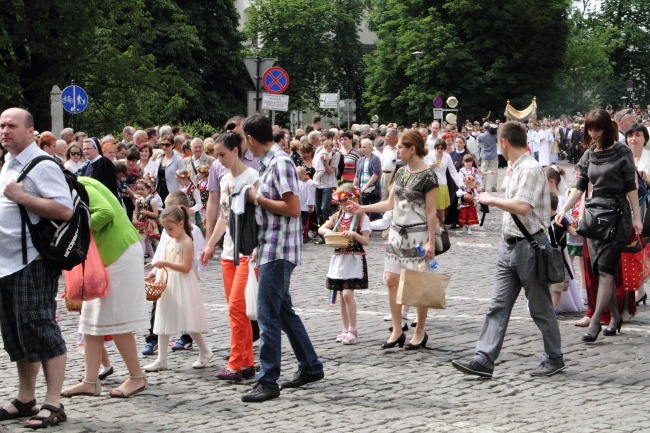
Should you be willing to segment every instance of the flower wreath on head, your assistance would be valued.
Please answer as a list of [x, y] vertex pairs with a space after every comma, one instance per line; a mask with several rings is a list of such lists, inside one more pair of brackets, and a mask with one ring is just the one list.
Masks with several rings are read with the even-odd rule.
[[189, 172], [183, 173], [182, 174], [182, 170], [177, 170], [176, 173], [176, 177], [179, 178], [184, 178], [189, 179], [190, 177], [190, 176]]
[[209, 167], [207, 166], [201, 166], [198, 168], [198, 172], [204, 174], [209, 172]]
[[148, 186], [153, 190], [155, 190], [156, 183], [156, 179], [149, 173], [145, 174], [143, 177], [136, 182], [144, 184]]
[[358, 188], [354, 187], [356, 188], [351, 192], [346, 192], [334, 193], [333, 195], [333, 199], [338, 202], [350, 199], [350, 198], [354, 198], [359, 199], [360, 195]]

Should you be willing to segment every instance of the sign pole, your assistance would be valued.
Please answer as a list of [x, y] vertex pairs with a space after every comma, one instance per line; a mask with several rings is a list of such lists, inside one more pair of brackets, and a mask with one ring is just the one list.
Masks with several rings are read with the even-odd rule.
[[256, 113], [260, 113], [260, 78], [261, 80], [260, 71], [261, 60], [259, 54], [259, 52], [256, 56], [256, 65], [257, 69], [256, 76], [256, 104], [255, 102], [256, 109]]

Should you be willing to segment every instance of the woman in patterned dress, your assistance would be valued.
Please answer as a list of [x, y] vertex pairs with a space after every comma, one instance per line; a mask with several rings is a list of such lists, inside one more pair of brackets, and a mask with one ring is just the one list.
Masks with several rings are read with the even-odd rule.
[[[385, 262], [386, 283], [388, 287], [388, 294], [393, 330], [389, 339], [381, 345], [383, 349], [392, 348], [396, 345], [404, 346], [406, 338], [402, 331], [401, 305], [396, 303], [396, 298], [401, 268], [417, 270], [420, 263], [432, 260], [435, 254], [436, 212], [436, 203], [438, 191], [438, 180], [433, 168], [428, 167], [423, 160], [427, 153], [424, 140], [417, 130], [411, 130], [403, 134], [397, 145], [399, 159], [407, 164], [396, 172], [394, 184], [387, 200], [375, 204], [362, 206], [351, 202], [350, 206], [357, 211], [370, 212], [379, 212], [394, 211], [391, 225]], [[424, 307], [417, 307], [417, 324], [413, 336], [404, 349], [416, 350], [426, 346], [428, 337], [424, 329], [428, 309]], [[421, 258], [416, 248], [421, 245], [425, 250], [425, 254]]]

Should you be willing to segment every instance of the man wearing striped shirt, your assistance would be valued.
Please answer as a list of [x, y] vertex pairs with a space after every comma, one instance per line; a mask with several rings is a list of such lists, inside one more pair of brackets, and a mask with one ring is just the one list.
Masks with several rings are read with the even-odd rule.
[[268, 118], [255, 114], [244, 121], [243, 132], [250, 151], [260, 159], [259, 188], [250, 187], [249, 198], [257, 207], [257, 221], [260, 226], [257, 259], [259, 272], [258, 311], [258, 322], [261, 329], [260, 361], [262, 368], [253, 391], [241, 397], [243, 402], [260, 402], [278, 397], [280, 392], [277, 382], [280, 375], [281, 361], [281, 330], [286, 333], [298, 362], [298, 369], [292, 380], [281, 384], [282, 389], [299, 387], [308, 383], [318, 381], [324, 377], [323, 369], [300, 317], [296, 315], [293, 309], [289, 287], [292, 272], [295, 267], [301, 264], [302, 242], [300, 218], [299, 184], [295, 166], [292, 160], [273, 140], [272, 125]]

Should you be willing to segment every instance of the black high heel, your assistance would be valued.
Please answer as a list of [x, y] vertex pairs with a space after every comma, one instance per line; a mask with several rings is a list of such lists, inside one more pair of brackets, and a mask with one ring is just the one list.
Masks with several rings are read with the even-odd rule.
[[603, 331], [603, 335], [606, 336], [615, 336], [618, 330], [619, 335], [620, 334], [621, 326], [622, 328], [623, 320], [621, 316], [617, 325], [618, 326], [613, 327], [613, 328], [609, 326]]
[[422, 343], [416, 344], [409, 343], [404, 346], [405, 351], [406, 350], [418, 350], [421, 348], [425, 348], [428, 340], [428, 336], [425, 331], [424, 337], [421, 342]]
[[392, 342], [388, 341], [385, 342], [381, 344], [381, 348], [383, 349], [394, 348], [398, 344], [400, 348], [404, 347], [404, 342], [405, 344], [406, 337], [404, 333], [402, 333], [398, 339]]
[[582, 340], [584, 342], [595, 342], [602, 329], [602, 326], [599, 322], [598, 326], [598, 330], [595, 336], [593, 336], [590, 334], [588, 332], [583, 335]]
[[638, 301], [636, 301], [636, 305], [639, 306], [642, 302], [644, 306], [646, 305], [646, 301], [648, 296], [646, 292], [643, 297]]

